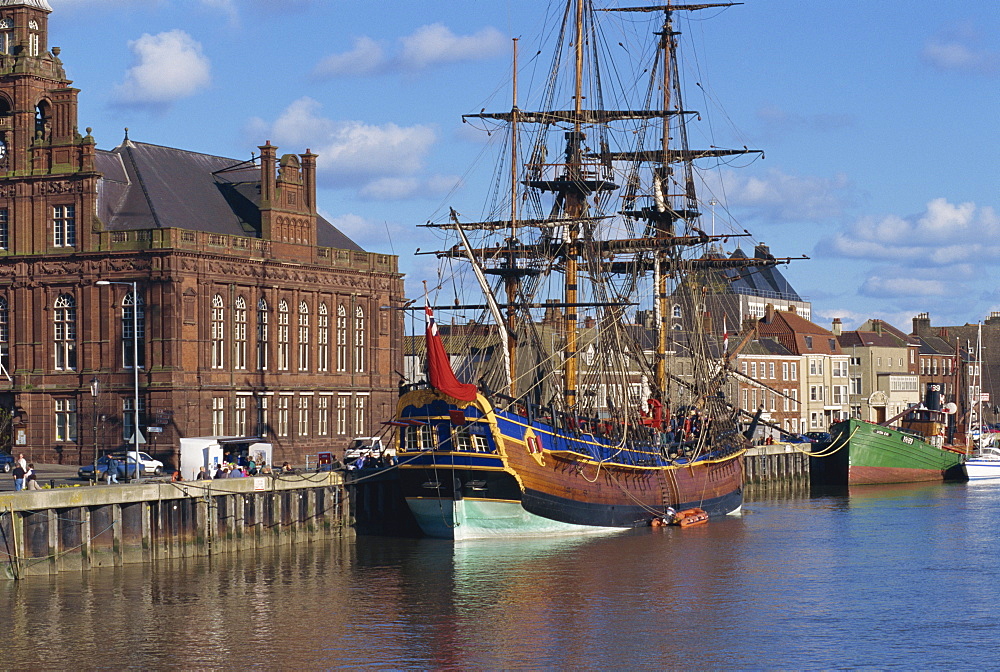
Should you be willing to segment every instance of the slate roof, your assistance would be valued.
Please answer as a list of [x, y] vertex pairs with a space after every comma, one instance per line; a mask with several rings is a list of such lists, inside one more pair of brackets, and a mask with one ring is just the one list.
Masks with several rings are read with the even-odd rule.
[[[727, 269], [721, 272], [729, 279], [732, 290], [736, 293], [765, 297], [776, 294], [788, 300], [797, 301], [803, 301], [797, 293], [776, 267], [754, 267]], [[753, 258], [766, 259], [774, 259], [766, 245], [756, 245]], [[731, 259], [748, 259], [747, 255], [738, 247], [730, 256]]]
[[[162, 228], [176, 228], [235, 236], [260, 237], [260, 168], [256, 163], [127, 140], [113, 150], [96, 150], [96, 169], [103, 174], [98, 186], [98, 215], [108, 230], [136, 230]], [[362, 251], [364, 250], [321, 216], [317, 218], [317, 244], [324, 247]]]
[[758, 335], [763, 338], [773, 338], [794, 354], [843, 354], [839, 344], [831, 332], [793, 312], [775, 311], [769, 322], [766, 318], [757, 322]]

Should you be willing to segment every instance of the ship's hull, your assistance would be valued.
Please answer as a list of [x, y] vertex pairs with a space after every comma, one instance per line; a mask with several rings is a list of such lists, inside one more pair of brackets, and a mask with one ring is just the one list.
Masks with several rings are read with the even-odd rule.
[[968, 479], [962, 454], [932, 445], [911, 434], [853, 419], [834, 424], [831, 428], [832, 440], [826, 456], [812, 458], [810, 466], [813, 483], [824, 485], [864, 485], [940, 481], [963, 481]]
[[[599, 439], [587, 434], [574, 434], [518, 415], [495, 411], [483, 397], [460, 409], [427, 390], [404, 396], [400, 403], [400, 419], [426, 423], [435, 440], [435, 446], [399, 446], [401, 488], [409, 506], [425, 534], [435, 537], [459, 539], [588, 533], [646, 525], [653, 519], [664, 515], [668, 506], [677, 509], [700, 507], [714, 517], [738, 512], [742, 504], [742, 451], [723, 456], [709, 454], [694, 461], [667, 461], [657, 454], [632, 451], [631, 456], [646, 455], [627, 464], [610, 459], [594, 459], [593, 454], [604, 448]], [[469, 415], [484, 438], [479, 451], [454, 450], [448, 438], [455, 409]]]
[[1000, 459], [970, 458], [965, 463], [968, 476], [970, 482], [1000, 479]]

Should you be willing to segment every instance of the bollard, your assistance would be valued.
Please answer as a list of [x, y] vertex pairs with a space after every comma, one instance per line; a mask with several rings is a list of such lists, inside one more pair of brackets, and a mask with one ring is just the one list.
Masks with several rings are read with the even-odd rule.
[[49, 483], [49, 487], [50, 489], [54, 489], [55, 487], [55, 483], [54, 479], [50, 479]]

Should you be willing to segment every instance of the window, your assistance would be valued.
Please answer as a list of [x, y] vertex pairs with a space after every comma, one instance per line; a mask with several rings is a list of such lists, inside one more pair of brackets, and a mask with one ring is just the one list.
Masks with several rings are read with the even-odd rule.
[[882, 359], [881, 357], [877, 357], [876, 360], [876, 365], [877, 367], [881, 367], [882, 365]]
[[290, 404], [289, 400], [290, 396], [281, 396], [278, 398], [277, 423], [277, 436], [282, 437], [288, 437], [289, 408]]
[[672, 315], [674, 319], [682, 319], [682, 312], [680, 304], [673, 304]]
[[862, 394], [862, 377], [852, 377], [850, 380], [850, 393], [854, 395], [858, 395]]
[[347, 435], [347, 415], [348, 401], [349, 397], [346, 395], [339, 395], [337, 398], [336, 414], [337, 426], [337, 435]]
[[266, 299], [262, 298], [258, 301], [257, 312], [257, 368], [262, 371], [267, 369], [268, 365], [268, 329], [269, 313]]
[[798, 389], [790, 389], [790, 395], [792, 399], [792, 408], [791, 410], [796, 412], [799, 410], [798, 397]]
[[797, 381], [797, 364], [796, 362], [792, 362], [791, 364], [790, 362], [791, 372], [791, 380], [795, 381], [796, 379]]
[[138, 297], [138, 307], [132, 292], [128, 292], [124, 298], [122, 304], [122, 359], [124, 368], [132, 368], [134, 357], [138, 356], [138, 364], [141, 369], [145, 363], [145, 345], [144, 341], [145, 329], [144, 303], [142, 298]]
[[790, 406], [789, 389], [782, 389], [783, 397], [783, 411], [790, 411]]
[[362, 306], [357, 306], [355, 310], [355, 344], [354, 361], [354, 371], [360, 373], [365, 371], [366, 338], [365, 329], [365, 314]]
[[893, 366], [893, 359], [892, 357], [888, 357], [887, 360], [887, 364], [888, 368], [892, 368]]
[[256, 419], [256, 435], [262, 438], [266, 438], [269, 432], [268, 417], [268, 397], [264, 396], [257, 396]]
[[[136, 418], [134, 410], [135, 399], [131, 396], [123, 398], [122, 409], [123, 409], [122, 418], [122, 440], [132, 445], [134, 439], [134, 431]], [[139, 408], [140, 420], [145, 411], [145, 398], [139, 397]]]
[[277, 355], [278, 359], [278, 370], [287, 370], [289, 367], [289, 309], [286, 300], [279, 301], [278, 312], [278, 351]]
[[834, 360], [832, 364], [832, 373], [833, 377], [848, 377], [848, 364], [846, 360]]
[[834, 385], [832, 389], [833, 393], [833, 403], [839, 405], [843, 405], [848, 402], [847, 391], [847, 386]]
[[341, 304], [338, 308], [336, 328], [337, 350], [337, 371], [347, 371], [347, 314], [345, 306]]
[[0, 376], [8, 375], [10, 370], [9, 351], [9, 314], [7, 302], [5, 298], [0, 298]]
[[309, 366], [309, 309], [306, 301], [301, 301], [299, 305], [298, 322], [298, 371], [307, 371]]
[[805, 344], [807, 349], [812, 349], [813, 347], [813, 340], [811, 336], [805, 336], [804, 339]]
[[744, 376], [748, 374], [748, 363], [745, 359], [741, 364], [741, 370]]
[[789, 380], [789, 363], [783, 361], [782, 366], [782, 380], [786, 381]]
[[329, 433], [329, 406], [330, 396], [322, 396], [317, 399], [317, 436], [327, 436]]
[[932, 362], [932, 374], [930, 375], [937, 376], [938, 374], [938, 359], [933, 357]]
[[903, 357], [899, 358], [898, 363], [899, 367], [902, 368], [904, 364], [903, 363]]
[[769, 362], [768, 365], [768, 372], [769, 376], [767, 376], [771, 379], [775, 379], [775, 363], [773, 362]]
[[927, 362], [925, 358], [921, 358], [920, 361], [920, 375], [926, 375], [927, 365], [926, 367]]
[[55, 399], [55, 440], [59, 442], [72, 442], [77, 440], [77, 424], [76, 403], [76, 399]]
[[55, 247], [75, 247], [75, 206], [71, 205], [53, 206], [53, 243]]
[[323, 303], [319, 305], [317, 321], [317, 371], [324, 372], [329, 371], [329, 317], [327, 304]]
[[236, 299], [234, 306], [234, 318], [233, 337], [234, 341], [233, 362], [233, 368], [237, 370], [246, 370], [247, 366], [247, 306], [245, 298], [241, 296]]
[[755, 379], [757, 379], [757, 362], [751, 362], [751, 377]]
[[814, 385], [810, 387], [810, 401], [823, 401], [824, 397], [823, 391], [824, 391], [823, 386], [818, 386]]
[[248, 436], [247, 413], [247, 396], [237, 396], [235, 400], [234, 409], [234, 416], [235, 424], [234, 431], [236, 435], [243, 436]]
[[0, 250], [9, 250], [9, 212], [7, 208], [0, 209]]
[[310, 397], [306, 396], [299, 396], [298, 401], [298, 413], [297, 432], [300, 437], [308, 436], [309, 432], [309, 405]]
[[749, 389], [744, 387], [741, 391], [742, 395], [742, 409], [750, 409], [749, 402]]
[[212, 400], [212, 431], [214, 436], [222, 436], [226, 434], [225, 429], [225, 398], [221, 397], [214, 397]]
[[364, 395], [359, 395], [355, 397], [355, 431], [359, 434], [367, 435], [367, 403], [368, 397]]
[[831, 353], [835, 353], [836, 351], [837, 344], [835, 339], [828, 339], [828, 343]]
[[211, 323], [211, 367], [214, 369], [221, 369], [224, 365], [224, 303], [221, 295], [217, 294], [213, 298], [212, 302]]
[[76, 368], [75, 336], [76, 329], [75, 318], [76, 314], [75, 301], [72, 296], [64, 294], [58, 297], [55, 302], [53, 315], [54, 327], [55, 370], [72, 370]]
[[810, 416], [810, 424], [811, 428], [816, 429], [820, 427], [819, 413], [813, 411]]

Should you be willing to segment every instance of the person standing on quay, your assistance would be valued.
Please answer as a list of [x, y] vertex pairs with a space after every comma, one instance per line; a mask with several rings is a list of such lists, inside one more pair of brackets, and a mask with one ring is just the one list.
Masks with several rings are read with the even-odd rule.
[[22, 471], [27, 472], [28, 464], [23, 454], [24, 453], [20, 453], [17, 460], [17, 464], [21, 467]]
[[106, 477], [108, 486], [113, 483], [118, 484], [118, 461], [113, 457], [109, 457], [107, 464]]
[[39, 490], [42, 488], [38, 485], [37, 476], [34, 470], [34, 465], [29, 462], [24, 481], [24, 489], [29, 490]]
[[26, 471], [18, 461], [12, 471], [12, 474], [14, 478], [15, 491], [19, 491], [23, 490]]

